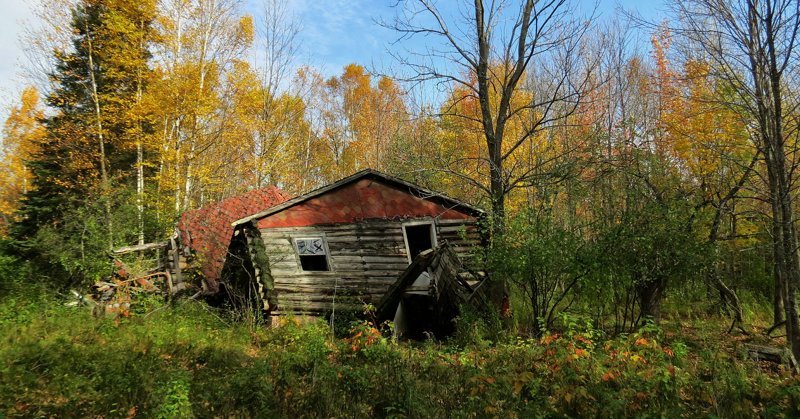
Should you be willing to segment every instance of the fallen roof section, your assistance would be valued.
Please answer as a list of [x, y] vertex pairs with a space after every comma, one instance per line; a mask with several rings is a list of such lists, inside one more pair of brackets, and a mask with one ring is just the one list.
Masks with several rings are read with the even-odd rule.
[[210, 292], [216, 292], [233, 232], [231, 222], [241, 217], [279, 204], [288, 198], [281, 190], [273, 186], [254, 190], [206, 205], [198, 209], [185, 212], [181, 216], [177, 226], [182, 247], [188, 247], [200, 263], [199, 269], [206, 281]]
[[[418, 338], [429, 332], [438, 337], [443, 337], [453, 332], [454, 328], [453, 321], [463, 307], [468, 305], [477, 310], [486, 310], [488, 306], [484, 297], [478, 290], [480, 283], [473, 286], [460, 276], [464, 268], [449, 243], [445, 242], [438, 247], [424, 251], [415, 258], [406, 270], [389, 289], [377, 306], [376, 314], [379, 321], [394, 320], [397, 333], [402, 326], [398, 323], [404, 323], [398, 316], [415, 316], [423, 320], [415, 322], [417, 327], [428, 330], [403, 330], [402, 332]], [[425, 298], [425, 303], [406, 313], [401, 315], [399, 310], [401, 303], [406, 297]], [[426, 272], [430, 280], [427, 290], [418, 290], [413, 286], [419, 277]]]

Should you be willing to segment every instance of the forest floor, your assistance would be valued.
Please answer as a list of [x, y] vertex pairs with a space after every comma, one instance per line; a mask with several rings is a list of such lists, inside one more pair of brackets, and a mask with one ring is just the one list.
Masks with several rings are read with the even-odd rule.
[[756, 343], [777, 346], [783, 342], [762, 336], [764, 314], [746, 312], [755, 323], [749, 336], [738, 333], [727, 334], [728, 319], [704, 313], [703, 307], [669, 304], [661, 327], [646, 327], [637, 333], [608, 336], [577, 317], [564, 323], [563, 330], [535, 340], [505, 335], [489, 339], [479, 322], [463, 322], [460, 334], [446, 342], [396, 343], [367, 323], [356, 323], [344, 337], [334, 337], [324, 322], [304, 324], [288, 319], [279, 327], [265, 328], [232, 321], [200, 302], [188, 301], [167, 304], [154, 297], [139, 297], [127, 317], [111, 316], [96, 318], [86, 307], [69, 307], [49, 292], [11, 285], [0, 292], [0, 415], [31, 417], [190, 417], [249, 416], [268, 417], [449, 417], [634, 416], [797, 417], [800, 413], [800, 380], [780, 365], [749, 360], [743, 344]]

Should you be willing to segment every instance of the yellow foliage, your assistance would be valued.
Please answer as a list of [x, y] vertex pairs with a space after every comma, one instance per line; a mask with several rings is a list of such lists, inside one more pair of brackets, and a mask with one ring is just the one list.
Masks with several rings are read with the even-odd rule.
[[22, 92], [19, 104], [13, 107], [8, 118], [5, 122], [3, 129], [2, 147], [0, 151], [2, 158], [0, 162], [0, 235], [5, 234], [9, 223], [15, 219], [15, 212], [19, 208], [22, 195], [32, 188], [32, 175], [26, 163], [36, 154], [39, 148], [39, 144], [44, 135], [44, 128], [41, 121], [44, 115], [42, 110], [38, 91], [34, 88], [28, 87]]

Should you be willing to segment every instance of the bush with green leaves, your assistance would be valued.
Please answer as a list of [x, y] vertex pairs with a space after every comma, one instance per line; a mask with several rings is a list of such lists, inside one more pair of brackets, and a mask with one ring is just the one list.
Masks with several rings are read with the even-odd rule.
[[587, 248], [591, 244], [577, 233], [557, 224], [551, 215], [525, 211], [511, 218], [503, 235], [495, 238], [489, 253], [489, 261], [493, 275], [503, 278], [509, 282], [513, 289], [521, 294], [521, 305], [515, 314], [518, 320], [524, 319], [534, 336], [538, 336], [551, 327], [558, 315], [575, 301], [574, 292], [589, 272], [586, 258]]
[[659, 322], [661, 305], [669, 287], [683, 287], [700, 275], [706, 267], [708, 249], [694, 229], [692, 210], [687, 203], [676, 200], [646, 203], [626, 209], [623, 213], [621, 221], [610, 226], [598, 234], [591, 281], [587, 281], [592, 287], [591, 297], [594, 302], [611, 301], [616, 331], [633, 330], [649, 319]]
[[[106, 197], [95, 195], [80, 205], [70, 206], [66, 204], [58, 208], [59, 222], [30, 225], [31, 221], [24, 218], [12, 229], [15, 237], [13, 248], [19, 257], [33, 261], [50, 285], [59, 290], [65, 290], [72, 287], [84, 287], [111, 274], [112, 268], [109, 252], [112, 248], [136, 244], [139, 232], [135, 193], [129, 189], [118, 188], [112, 196]], [[154, 240], [165, 236], [167, 220], [163, 219], [159, 220], [148, 212], [144, 218], [145, 237]], [[109, 238], [109, 224], [105, 213], [107, 201], [111, 202], [111, 221], [113, 237]]]

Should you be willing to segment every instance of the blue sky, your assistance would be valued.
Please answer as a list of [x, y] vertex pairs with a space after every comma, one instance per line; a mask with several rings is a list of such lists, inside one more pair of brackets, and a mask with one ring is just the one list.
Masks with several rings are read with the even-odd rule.
[[[355, 62], [379, 69], [391, 69], [393, 62], [386, 52], [396, 35], [374, 23], [381, 18], [389, 19], [395, 14], [391, 6], [396, 0], [284, 0], [300, 22], [302, 29], [301, 36], [302, 48], [297, 59], [297, 63], [313, 65], [326, 75], [336, 74], [348, 63]], [[4, 120], [9, 105], [15, 101], [24, 83], [19, 68], [23, 58], [23, 47], [17, 40], [22, 29], [32, 18], [30, 7], [32, 0], [0, 0], [0, 118]], [[601, 20], [612, 16], [618, 7], [639, 12], [649, 20], [660, 20], [665, 0], [599, 0], [597, 11]], [[248, 12], [257, 14], [261, 0], [245, 0], [244, 5]], [[576, 0], [580, 12], [585, 12], [593, 7], [594, 1]], [[454, 0], [438, 0], [441, 5], [453, 4]]]
[[[354, 62], [379, 69], [391, 67], [394, 63], [386, 51], [397, 36], [391, 31], [376, 24], [375, 20], [389, 20], [395, 15], [394, 0], [288, 0], [290, 9], [300, 21], [302, 27], [301, 38], [303, 46], [303, 54], [299, 58], [303, 63], [312, 65], [328, 75], [336, 74], [344, 65]], [[599, 0], [596, 11], [600, 19], [611, 18], [619, 7], [639, 13], [648, 20], [660, 20], [663, 15], [665, 0]], [[576, 0], [580, 13], [586, 14], [593, 11], [595, 0]], [[246, 6], [252, 13], [257, 15], [260, 0], [248, 0]], [[439, 4], [445, 7], [453, 4], [456, 0], [438, 0]]]

